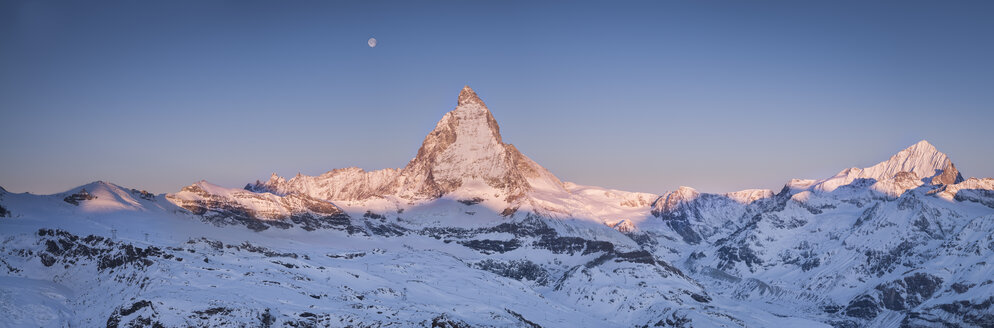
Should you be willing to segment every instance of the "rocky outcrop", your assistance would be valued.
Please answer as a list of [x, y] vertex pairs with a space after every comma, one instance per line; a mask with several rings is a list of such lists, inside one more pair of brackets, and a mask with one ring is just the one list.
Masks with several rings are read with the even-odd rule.
[[78, 206], [82, 202], [88, 200], [96, 199], [97, 197], [87, 192], [85, 188], [84, 188], [79, 191], [70, 195], [66, 196], [63, 200], [67, 203]]
[[934, 185], [949, 185], [959, 183], [965, 180], [953, 163], [947, 158], [947, 159], [943, 168], [939, 170], [940, 172], [931, 178], [930, 183]]
[[[0, 205], [0, 218], [12, 216], [12, 213], [1, 204]], [[7, 191], [1, 187], [0, 188], [0, 202], [2, 202], [4, 197], [7, 193]]]

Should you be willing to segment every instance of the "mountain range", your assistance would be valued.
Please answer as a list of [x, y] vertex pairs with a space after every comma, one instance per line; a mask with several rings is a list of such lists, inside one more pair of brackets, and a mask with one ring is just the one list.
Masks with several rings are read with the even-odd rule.
[[563, 181], [502, 139], [497, 121], [479, 96], [468, 86], [461, 90], [455, 109], [445, 114], [424, 140], [415, 157], [402, 168], [368, 171], [358, 168], [335, 169], [317, 176], [272, 177], [232, 189], [200, 181], [172, 193], [157, 195], [100, 181], [52, 195], [14, 194], [0, 188], [0, 306], [8, 318], [1, 326], [105, 326], [109, 327], [182, 326], [405, 327], [711, 327], [827, 326], [842, 327], [994, 327], [994, 178], [964, 178], [948, 156], [923, 140], [868, 168], [848, 168], [824, 179], [792, 179], [781, 190], [752, 189], [722, 194], [703, 193], [687, 186], [659, 195], [580, 185]]

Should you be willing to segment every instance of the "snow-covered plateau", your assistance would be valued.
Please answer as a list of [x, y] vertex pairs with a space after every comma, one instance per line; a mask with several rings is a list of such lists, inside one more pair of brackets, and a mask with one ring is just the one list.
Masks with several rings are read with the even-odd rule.
[[336, 169], [317, 176], [273, 177], [234, 189], [199, 181], [173, 193], [157, 195], [100, 181], [52, 195], [0, 192], [0, 327], [428, 327], [994, 327], [994, 179], [963, 178], [950, 159], [924, 140], [869, 168], [848, 168], [827, 179], [793, 179], [780, 190], [752, 190], [710, 195], [686, 186], [661, 195], [607, 189], [564, 182], [502, 139], [496, 119], [475, 92], [467, 86], [460, 93], [456, 108], [443, 117], [425, 139], [416, 156], [403, 168], [368, 171], [357, 168]]

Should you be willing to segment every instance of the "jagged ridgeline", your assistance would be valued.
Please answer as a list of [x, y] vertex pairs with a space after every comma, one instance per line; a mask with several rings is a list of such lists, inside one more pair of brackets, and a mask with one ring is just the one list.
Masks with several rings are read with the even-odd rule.
[[924, 140], [871, 167], [846, 169], [826, 179], [791, 180], [780, 190], [753, 189], [721, 194], [702, 193], [687, 186], [659, 195], [565, 183], [502, 138], [494, 115], [476, 93], [467, 86], [460, 93], [454, 109], [443, 116], [406, 167], [368, 171], [358, 168], [337, 169], [317, 176], [272, 177], [239, 188], [227, 188], [202, 181], [161, 196], [100, 181], [53, 195], [14, 194], [0, 189], [0, 306], [6, 326], [210, 327], [772, 327], [993, 327], [994, 319], [994, 178], [965, 178], [949, 157]]

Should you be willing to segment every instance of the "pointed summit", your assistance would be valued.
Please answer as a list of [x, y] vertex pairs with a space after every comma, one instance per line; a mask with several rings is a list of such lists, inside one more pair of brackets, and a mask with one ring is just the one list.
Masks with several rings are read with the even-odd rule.
[[888, 160], [866, 168], [851, 168], [843, 170], [835, 176], [818, 182], [812, 186], [815, 190], [831, 191], [841, 186], [850, 184], [858, 180], [863, 180], [874, 183], [895, 179], [908, 181], [915, 180], [927, 184], [953, 184], [963, 181], [962, 177], [946, 154], [939, 151], [925, 139], [891, 156]]
[[945, 157], [946, 155], [938, 151], [939, 150], [926, 140], [921, 140], [891, 157], [891, 158], [888, 162], [892, 161], [896, 159], [905, 161], [909, 160], [913, 160], [911, 164], [922, 164], [920, 163], [914, 163], [920, 160], [924, 161], [928, 161], [932, 158]]
[[467, 85], [461, 90], [458, 99], [457, 107], [462, 107], [466, 105], [477, 104], [481, 106], [486, 109], [485, 105], [472, 88]]
[[948, 184], [957, 183], [964, 180], [946, 154], [942, 153], [926, 140], [922, 140], [917, 143], [899, 152], [886, 161], [866, 169], [882, 178], [889, 178], [894, 177], [901, 172], [907, 172], [914, 173], [918, 178], [922, 178], [925, 183], [938, 184]]
[[937, 151], [937, 149], [930, 143], [926, 140], [922, 140], [909, 147], [908, 149], [918, 148], [933, 151]]

